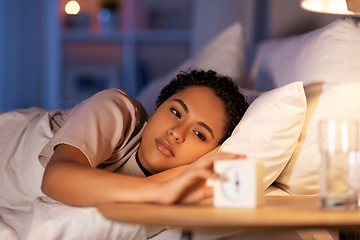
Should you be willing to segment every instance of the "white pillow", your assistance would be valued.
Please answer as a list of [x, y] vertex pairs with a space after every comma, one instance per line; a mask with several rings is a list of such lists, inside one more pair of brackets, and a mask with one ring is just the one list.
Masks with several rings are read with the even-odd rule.
[[249, 157], [264, 162], [264, 183], [266, 189], [276, 179], [284, 168], [291, 156], [298, 140], [304, 122], [306, 110], [306, 99], [302, 82], [295, 82], [259, 95], [249, 107], [242, 119], [233, 132], [230, 138], [223, 143], [219, 150], [221, 151], [245, 154]]
[[[321, 119], [334, 118], [360, 119], [360, 78], [358, 83], [329, 84], [325, 83], [317, 83], [306, 86], [305, 91], [308, 106], [303, 129], [301, 133], [299, 141], [291, 158], [284, 170], [276, 181], [276, 185], [293, 195], [314, 194], [318, 193], [318, 163], [317, 159], [318, 143], [318, 124]], [[358, 67], [360, 68], [360, 62]]]
[[251, 72], [251, 77], [256, 80], [254, 89], [263, 90], [284, 85], [292, 81], [303, 81], [308, 103], [307, 113], [303, 129], [298, 143], [288, 164], [276, 181], [276, 184], [291, 194], [314, 194], [318, 192], [316, 152], [318, 148], [317, 135], [318, 123], [320, 119], [332, 117], [337, 118], [355, 118], [360, 119], [360, 100], [358, 94], [360, 90], [359, 84], [360, 68], [360, 20], [356, 18], [339, 18], [327, 26], [306, 34], [291, 37], [280, 40], [274, 40], [261, 44], [259, 51]]
[[256, 59], [250, 74], [250, 79], [255, 81], [254, 86], [254, 90], [263, 91], [267, 91], [273, 88], [282, 86], [291, 82], [302, 81], [305, 86], [314, 82], [341, 83], [357, 82], [360, 75], [359, 61], [360, 51], [360, 23], [358, 18], [340, 18], [324, 27], [302, 35], [289, 37], [279, 40], [273, 40], [260, 44]]
[[136, 97], [136, 99], [142, 103], [149, 115], [154, 110], [156, 98], [160, 93], [161, 89], [166, 85], [181, 71], [186, 71], [195, 68], [205, 70], [213, 70], [218, 72], [219, 74], [227, 76], [233, 79], [238, 84], [240, 84], [244, 75], [245, 67], [245, 57], [243, 33], [243, 27], [238, 21], [227, 28], [222, 32], [213, 40], [201, 50], [199, 54], [192, 59], [188, 59], [175, 70], [162, 77], [155, 79], [148, 85], [144, 87]]

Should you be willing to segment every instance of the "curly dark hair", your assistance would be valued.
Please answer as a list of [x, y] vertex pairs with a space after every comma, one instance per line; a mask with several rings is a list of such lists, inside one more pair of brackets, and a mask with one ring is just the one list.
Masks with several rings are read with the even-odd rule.
[[229, 77], [221, 76], [217, 72], [210, 70], [206, 72], [202, 70], [192, 70], [189, 72], [181, 72], [166, 86], [162, 90], [156, 101], [156, 108], [157, 108], [170, 97], [175, 94], [189, 87], [194, 86], [204, 86], [208, 87], [213, 90], [216, 95], [221, 99], [224, 104], [226, 109], [226, 113], [228, 118], [227, 129], [225, 129], [226, 134], [225, 135], [220, 142], [219, 145], [221, 144], [228, 138], [243, 116], [249, 105], [246, 101], [246, 97], [240, 93], [236, 85]]

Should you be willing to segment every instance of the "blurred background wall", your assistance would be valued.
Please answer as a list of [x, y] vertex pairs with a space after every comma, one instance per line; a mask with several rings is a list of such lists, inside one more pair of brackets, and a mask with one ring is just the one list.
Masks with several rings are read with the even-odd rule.
[[122, 87], [133, 95], [152, 80], [165, 74], [195, 54], [221, 31], [235, 21], [243, 23], [246, 46], [251, 47], [264, 40], [271, 38], [279, 38], [307, 32], [326, 25], [339, 16], [308, 12], [300, 8], [298, 0], [77, 0], [81, 11], [75, 15], [69, 15], [64, 11], [68, 0], [12, 0], [10, 1], [0, 1], [0, 110], [5, 111], [17, 108], [26, 108], [35, 106], [47, 109], [69, 108], [100, 90], [111, 87]]

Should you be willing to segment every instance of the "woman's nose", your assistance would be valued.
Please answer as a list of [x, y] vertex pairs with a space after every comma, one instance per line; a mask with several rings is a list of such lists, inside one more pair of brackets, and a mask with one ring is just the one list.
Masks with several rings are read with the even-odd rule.
[[168, 130], [168, 134], [178, 143], [183, 143], [185, 139], [185, 134], [182, 132], [185, 131], [178, 127], [176, 128], [172, 128]]

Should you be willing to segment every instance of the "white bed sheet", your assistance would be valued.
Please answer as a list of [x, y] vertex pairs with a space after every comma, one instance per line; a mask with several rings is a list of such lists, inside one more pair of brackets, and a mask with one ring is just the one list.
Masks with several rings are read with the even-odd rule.
[[131, 224], [112, 221], [105, 218], [98, 212], [96, 208], [86, 208], [69, 206], [55, 201], [47, 197], [40, 197], [35, 200], [30, 211], [13, 210], [5, 207], [0, 207], [0, 239], [13, 240], [21, 239], [32, 240], [44, 239], [49, 240], [55, 239], [59, 240], [82, 239], [119, 239], [134, 240], [147, 239], [162, 230], [162, 228], [148, 228], [139, 224]]

